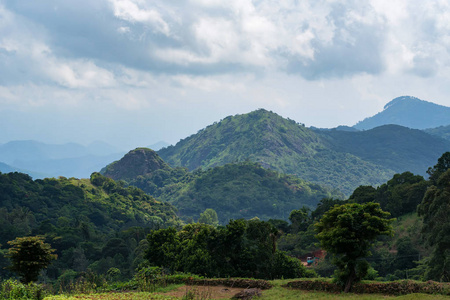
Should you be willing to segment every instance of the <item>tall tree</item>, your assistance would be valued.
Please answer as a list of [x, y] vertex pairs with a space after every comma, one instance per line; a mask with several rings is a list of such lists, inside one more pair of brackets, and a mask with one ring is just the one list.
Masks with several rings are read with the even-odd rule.
[[431, 279], [439, 281], [450, 281], [450, 169], [440, 175], [435, 184], [428, 189], [421, 203], [418, 208], [419, 215], [423, 217], [423, 225], [422, 232], [426, 239], [427, 243], [433, 250], [428, 265], [428, 269], [426, 275], [427, 279]]
[[50, 244], [44, 242], [44, 237], [40, 236], [31, 236], [29, 237], [20, 237], [8, 242], [11, 246], [7, 253], [7, 257], [11, 260], [11, 264], [10, 269], [19, 275], [24, 283], [28, 283], [33, 281], [37, 281], [39, 274], [41, 270], [47, 268], [50, 263], [58, 257], [53, 253], [56, 249], [52, 249]]
[[369, 250], [376, 238], [380, 235], [388, 235], [392, 234], [392, 227], [390, 224], [394, 219], [388, 219], [389, 213], [382, 211], [378, 203], [369, 202], [364, 204], [352, 203], [336, 206], [324, 214], [322, 218], [316, 225], [318, 239], [322, 248], [333, 255], [333, 262], [338, 268], [335, 273], [335, 280], [344, 286], [344, 291], [349, 292], [354, 282], [361, 280], [366, 275], [369, 266], [367, 262], [364, 258], [371, 254]]

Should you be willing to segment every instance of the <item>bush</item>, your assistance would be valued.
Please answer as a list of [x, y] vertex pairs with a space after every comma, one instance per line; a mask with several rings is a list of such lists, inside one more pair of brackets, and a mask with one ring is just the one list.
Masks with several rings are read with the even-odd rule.
[[45, 289], [43, 285], [33, 283], [25, 284], [19, 282], [15, 280], [10, 279], [1, 283], [0, 296], [1, 299], [27, 299], [40, 300], [44, 298], [48, 293]]
[[[401, 295], [416, 293], [435, 294], [450, 295], [450, 283], [440, 283], [432, 281], [422, 282], [407, 280], [401, 280], [403, 281], [385, 282], [363, 282], [355, 284], [352, 289], [352, 293], [370, 294]], [[342, 291], [342, 287], [340, 285], [327, 281], [315, 280], [317, 281], [307, 280], [289, 282], [284, 286], [303, 290], [316, 291], [333, 292], [333, 293]]]

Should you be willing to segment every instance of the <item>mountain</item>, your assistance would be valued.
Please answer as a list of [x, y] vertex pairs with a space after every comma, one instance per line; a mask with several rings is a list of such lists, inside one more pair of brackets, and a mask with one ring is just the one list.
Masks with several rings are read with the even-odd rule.
[[396, 173], [411, 171], [424, 175], [429, 166], [433, 165], [443, 152], [450, 150], [449, 143], [439, 138], [431, 136], [418, 130], [413, 130], [400, 126], [383, 126], [367, 132], [352, 131], [336, 129], [332, 130], [312, 130], [289, 119], [285, 119], [274, 113], [264, 110], [259, 110], [247, 114], [230, 116], [169, 147], [162, 149], [157, 153], [170, 165], [187, 167], [190, 171], [200, 167], [208, 168], [232, 162], [249, 160], [260, 163], [264, 167], [273, 169], [283, 173], [294, 174], [307, 181], [327, 185], [341, 190], [345, 194], [349, 196], [358, 185], [377, 185], [386, 181]]
[[246, 114], [227, 117], [221, 121], [209, 126], [172, 146], [162, 149], [158, 153], [167, 163], [173, 166], [184, 166], [191, 170], [201, 167], [208, 168], [233, 162], [249, 160], [260, 163], [263, 167], [270, 168], [282, 173], [293, 174], [307, 181], [323, 184], [336, 188], [349, 195], [358, 185], [378, 185], [389, 179], [395, 172], [391, 169], [379, 166], [364, 160], [350, 153], [336, 151], [330, 147], [328, 141], [321, 136], [321, 134], [291, 120], [285, 119], [274, 113], [262, 109]]
[[127, 180], [135, 178], [142, 175], [147, 175], [161, 169], [166, 170], [171, 169], [159, 156], [155, 151], [147, 148], [137, 148], [134, 150], [130, 151], [121, 159], [110, 164], [101, 170], [101, 173], [106, 176], [115, 180]]
[[408, 171], [425, 176], [427, 168], [432, 166], [443, 153], [450, 150], [450, 142], [446, 140], [428, 134], [420, 130], [412, 129], [397, 125], [383, 125], [370, 130], [355, 132], [350, 132], [335, 130], [325, 131], [321, 131], [320, 134], [327, 139], [331, 148], [337, 151], [351, 154], [371, 163], [391, 169], [398, 173]]
[[60, 144], [61, 145], [43, 143], [36, 141], [28, 140], [26, 141], [12, 141], [0, 146], [0, 161], [5, 163], [31, 175], [35, 178], [54, 177], [62, 176], [69, 177], [88, 178], [92, 172], [97, 171], [108, 163], [121, 157], [124, 153], [106, 143], [102, 142], [95, 142], [87, 146], [74, 143]]
[[450, 125], [446, 125], [448, 126], [442, 126], [434, 128], [424, 129], [423, 131], [429, 134], [440, 137], [447, 140], [450, 140]]
[[153, 149], [151, 150], [157, 151], [170, 145], [170, 144], [164, 141], [160, 141], [147, 147], [148, 148]]
[[343, 198], [342, 193], [320, 185], [306, 182], [293, 175], [284, 175], [272, 170], [265, 169], [253, 162], [230, 163], [223, 166], [211, 168], [205, 171], [199, 170], [190, 173], [184, 168], [172, 168], [163, 161], [155, 151], [143, 148], [138, 148], [131, 151], [121, 159], [102, 169], [101, 173], [116, 180], [124, 180], [129, 185], [138, 187], [159, 200], [173, 204], [178, 210], [180, 217], [186, 220], [198, 219], [199, 215], [209, 207], [217, 211], [220, 223], [225, 224], [231, 219], [245, 218], [249, 219], [256, 216], [262, 219], [278, 218], [287, 219], [291, 210], [306, 206], [314, 208], [323, 197], [336, 197]]
[[32, 177], [33, 178], [38, 178], [51, 177], [50, 175], [41, 173], [37, 173], [30, 171], [20, 169], [0, 162], [0, 173], [7, 173], [16, 172], [25, 173]]
[[394, 99], [384, 106], [384, 110], [381, 112], [375, 115], [357, 123], [354, 128], [361, 130], [371, 129], [382, 125], [395, 124], [410, 128], [419, 129], [434, 128], [436, 127], [450, 125], [450, 107], [448, 107], [425, 101], [414, 97], [407, 96], [403, 96]]

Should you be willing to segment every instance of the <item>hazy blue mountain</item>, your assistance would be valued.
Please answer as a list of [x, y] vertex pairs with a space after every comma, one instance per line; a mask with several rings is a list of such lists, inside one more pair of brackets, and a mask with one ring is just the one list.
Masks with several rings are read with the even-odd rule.
[[424, 129], [450, 125], [450, 107], [448, 107], [425, 101], [414, 97], [407, 96], [403, 96], [394, 99], [385, 106], [383, 111], [371, 117], [365, 119], [359, 122], [354, 126], [356, 129], [363, 130], [371, 129], [382, 125], [395, 124], [416, 129]]
[[29, 171], [14, 167], [1, 162], [0, 163], [0, 172], [5, 174], [7, 173], [16, 172], [25, 173], [35, 179], [39, 178], [52, 177], [51, 175], [47, 174]]
[[440, 137], [447, 140], [450, 140], [450, 125], [446, 125], [448, 126], [442, 126], [434, 128], [424, 129], [423, 131], [429, 134]]
[[164, 141], [160, 141], [158, 142], [153, 144], [147, 147], [147, 148], [151, 149], [155, 151], [157, 151], [163, 148], [170, 146], [170, 144]]
[[86, 147], [82, 145], [74, 143], [58, 144], [48, 144], [31, 140], [25, 141], [12, 141], [0, 146], [0, 161], [1, 161], [35, 178], [54, 177], [62, 176], [67, 177], [88, 178], [92, 172], [98, 171], [107, 164], [121, 157], [126, 152], [121, 152], [114, 147], [104, 142], [95, 142]]

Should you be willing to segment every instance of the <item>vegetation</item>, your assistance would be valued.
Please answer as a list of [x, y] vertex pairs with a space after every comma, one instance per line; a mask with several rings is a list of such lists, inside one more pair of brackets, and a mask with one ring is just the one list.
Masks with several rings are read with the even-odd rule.
[[[228, 164], [203, 171], [199, 169], [191, 172], [181, 168], [171, 168], [164, 163], [155, 152], [149, 149], [137, 149], [132, 151], [123, 158], [102, 170], [105, 175], [118, 179], [126, 180], [128, 184], [141, 188], [161, 201], [172, 203], [178, 210], [179, 215], [188, 222], [199, 220], [199, 216], [208, 209], [213, 209], [217, 214], [219, 223], [226, 224], [230, 219], [251, 218], [257, 216], [265, 221], [271, 218], [287, 219], [290, 211], [302, 206], [315, 207], [319, 200], [325, 197], [344, 197], [341, 193], [317, 184], [308, 183], [292, 175], [286, 175], [264, 168], [260, 165], [249, 161], [245, 162]], [[128, 160], [140, 166], [140, 171], [131, 171], [133, 165], [129, 168]], [[127, 178], [131, 174], [138, 177]]]
[[[98, 173], [93, 173], [90, 179], [65, 179], [67, 178], [37, 180], [33, 181], [28, 175], [18, 173], [0, 174], [0, 244], [8, 248], [8, 241], [32, 235], [41, 235], [45, 237], [45, 241], [54, 247], [59, 258], [46, 270], [46, 276], [51, 279], [62, 278], [67, 281], [74, 280], [89, 269], [99, 274], [105, 274], [112, 267], [119, 268], [122, 279], [131, 276], [136, 268], [143, 260], [142, 248], [146, 245], [139, 243], [151, 229], [172, 226], [180, 227], [181, 222], [178, 218], [172, 205], [157, 201], [135, 187], [126, 187]], [[8, 277], [13, 275], [5, 267], [11, 263], [5, 257], [7, 250], [0, 250], [0, 277]]]
[[9, 269], [17, 273], [22, 278], [22, 282], [27, 283], [34, 281], [37, 281], [40, 271], [46, 269], [51, 262], [57, 258], [57, 255], [52, 253], [56, 251], [50, 245], [44, 242], [44, 238], [41, 236], [31, 236], [29, 237], [21, 237], [7, 243], [12, 246], [10, 247], [6, 255], [11, 261], [12, 264]]
[[390, 223], [394, 220], [386, 218], [390, 215], [380, 209], [379, 204], [370, 202], [365, 204], [352, 203], [334, 207], [326, 213], [316, 225], [318, 233], [317, 237], [322, 248], [333, 255], [333, 263], [339, 268], [335, 273], [335, 278], [338, 283], [345, 287], [344, 291], [349, 292], [354, 282], [358, 282], [366, 276], [370, 265], [363, 259], [369, 255], [371, 246], [379, 235], [389, 235], [393, 232]]
[[260, 163], [263, 167], [273, 169], [286, 174], [294, 174], [308, 181], [321, 184], [340, 189], [344, 194], [350, 194], [358, 185], [376, 185], [382, 183], [395, 173], [391, 169], [374, 164], [349, 153], [338, 151], [329, 146], [329, 142], [321, 134], [291, 120], [283, 118], [274, 113], [262, 109], [248, 114], [227, 117], [221, 121], [209, 126], [195, 134], [179, 142], [175, 145], [162, 149], [158, 153], [166, 162], [173, 166], [181, 166], [193, 170], [201, 167], [208, 168], [235, 162], [240, 162], [248, 160]]
[[172, 228], [156, 230], [148, 235], [148, 248], [146, 257], [152, 265], [168, 268], [173, 271], [178, 271], [203, 275], [207, 277], [245, 277], [270, 279], [279, 278], [292, 278], [305, 277], [309, 274], [299, 260], [290, 257], [276, 248], [277, 230], [269, 223], [255, 219], [247, 221], [241, 220], [233, 220], [225, 227], [216, 228], [206, 224], [188, 224], [179, 232]]
[[[434, 184], [428, 189], [422, 202], [419, 207], [419, 213], [423, 218], [424, 225], [422, 230], [426, 238], [427, 244], [431, 247], [432, 251], [430, 258], [427, 262], [428, 267], [425, 278], [440, 281], [450, 281], [450, 188], [450, 152], [446, 152], [437, 163], [430, 171], [430, 178]], [[444, 167], [448, 170], [443, 172]]]

